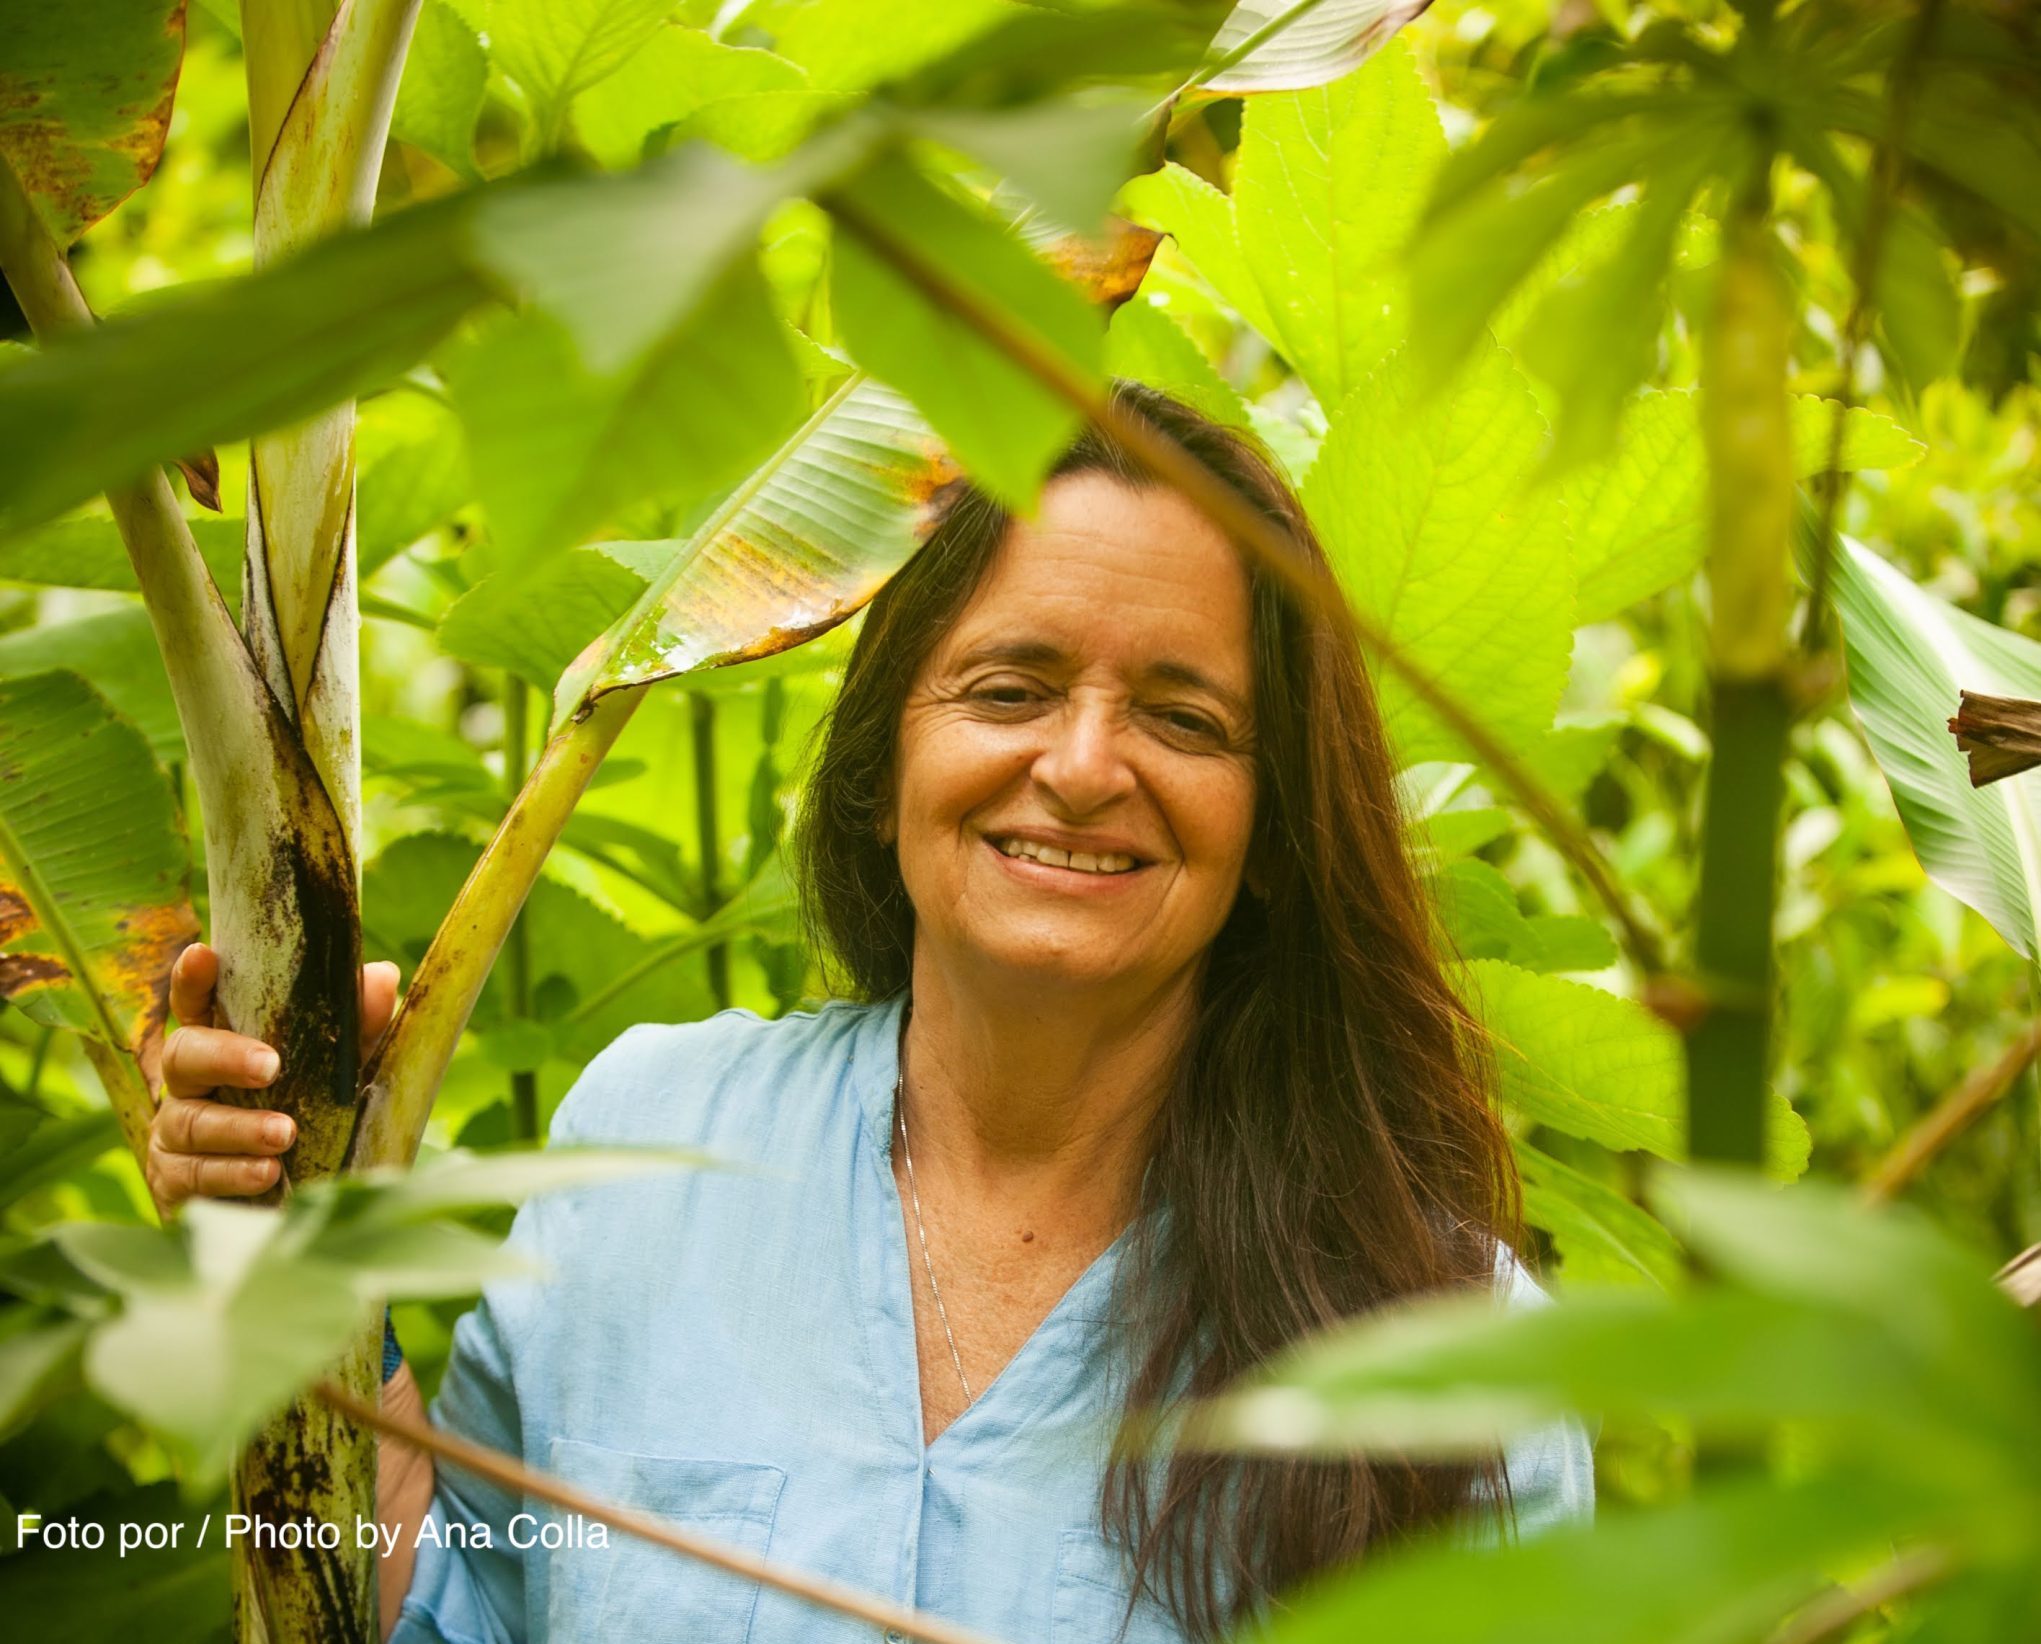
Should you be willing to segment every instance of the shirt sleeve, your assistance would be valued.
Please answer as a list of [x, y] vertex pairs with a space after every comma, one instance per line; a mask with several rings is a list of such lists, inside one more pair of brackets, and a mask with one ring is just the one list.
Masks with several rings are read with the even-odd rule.
[[[523, 1496], [440, 1461], [435, 1463], [435, 1494], [425, 1522], [419, 1529], [413, 1576], [389, 1644], [523, 1644], [528, 1634], [524, 1553], [511, 1541], [512, 1518], [528, 1510]], [[522, 1458], [526, 1449], [513, 1343], [527, 1339], [538, 1318], [561, 1304], [530, 1279], [515, 1279], [485, 1287], [482, 1299], [455, 1326], [450, 1358], [430, 1415], [434, 1426], [501, 1453]], [[548, 1142], [580, 1141], [591, 1110], [600, 1111], [607, 1091], [649, 1030], [633, 1027], [589, 1063], [555, 1114]], [[506, 1247], [542, 1267], [542, 1253], [555, 1245], [545, 1230], [564, 1194], [534, 1197], [517, 1212]]]
[[[1521, 1436], [1504, 1449], [1504, 1472], [1509, 1498], [1505, 1535], [1518, 1541], [1570, 1522], [1591, 1520], [1594, 1512], [1593, 1445], [1588, 1429], [1577, 1419], [1569, 1418]], [[1503, 1249], [1497, 1257], [1497, 1293], [1508, 1307], [1547, 1306], [1551, 1301], [1512, 1252]]]

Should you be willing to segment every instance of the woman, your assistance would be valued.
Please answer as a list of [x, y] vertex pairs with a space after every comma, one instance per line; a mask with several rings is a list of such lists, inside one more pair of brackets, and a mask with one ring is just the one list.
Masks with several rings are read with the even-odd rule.
[[[1212, 1637], [1313, 1571], [1466, 1511], [1513, 1511], [1517, 1529], [1587, 1510], [1587, 1441], [1568, 1424], [1484, 1468], [1416, 1465], [1386, 1454], [1346, 1463], [1112, 1456], [1118, 1420], [1180, 1394], [1213, 1391], [1300, 1334], [1415, 1293], [1494, 1283], [1520, 1299], [1536, 1293], [1507, 1254], [1516, 1194], [1506, 1139], [1487, 1101], [1480, 1035], [1441, 974], [1432, 922], [1406, 857], [1383, 730], [1349, 629], [1301, 608], [1195, 510], [1094, 433], [1067, 454], [1028, 523], [965, 491], [926, 547], [871, 605], [809, 789], [798, 838], [812, 923], [854, 1000], [770, 1023], [733, 1011], [700, 1024], [633, 1029], [591, 1064], [554, 1119], [555, 1139], [693, 1145], [762, 1169], [630, 1182], [534, 1202], [513, 1234], [551, 1278], [495, 1286], [459, 1329], [435, 1420], [584, 1484], [798, 1566], [1010, 1638], [1151, 1643]], [[606, 1550], [509, 1546], [518, 1501], [477, 1480], [392, 1456], [383, 1516], [433, 1527], [410, 1570], [401, 1551], [383, 1569], [398, 1638], [656, 1637], [777, 1643], [862, 1639], [865, 1629], [618, 1537]], [[287, 1139], [265, 1115], [173, 1098], [157, 1119], [158, 1193], [258, 1191]], [[1249, 442], [1151, 390], [1115, 390], [1320, 556], [1290, 491]], [[176, 1097], [263, 1081], [249, 1040], [185, 1030], [165, 1056]], [[180, 1020], [209, 1001], [213, 959], [198, 949], [178, 982]], [[437, 1546], [462, 1521], [493, 1526], [491, 1550]], [[394, 976], [369, 977], [371, 1019], [386, 1017]]]

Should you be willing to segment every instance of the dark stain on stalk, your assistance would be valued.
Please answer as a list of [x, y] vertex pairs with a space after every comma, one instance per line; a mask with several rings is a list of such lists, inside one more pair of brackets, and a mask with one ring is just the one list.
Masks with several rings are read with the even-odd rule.
[[351, 864], [309, 851], [301, 839], [277, 844], [279, 878], [288, 873], [303, 934], [304, 951], [283, 1008], [279, 1050], [289, 1111], [298, 1125], [299, 1139], [284, 1159], [291, 1181], [315, 1180], [339, 1169], [355, 1124], [359, 1066], [359, 933]]

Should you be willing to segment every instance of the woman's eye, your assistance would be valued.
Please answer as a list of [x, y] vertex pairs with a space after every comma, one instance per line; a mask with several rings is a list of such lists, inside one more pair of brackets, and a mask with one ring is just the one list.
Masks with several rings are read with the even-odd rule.
[[1192, 737], [1209, 740], [1223, 738], [1223, 730], [1208, 716], [1189, 709], [1164, 709], [1159, 717], [1174, 731]]
[[977, 687], [970, 693], [972, 700], [993, 707], [1011, 708], [1025, 706], [1035, 700], [1036, 693], [1030, 686], [1014, 683], [996, 683]]

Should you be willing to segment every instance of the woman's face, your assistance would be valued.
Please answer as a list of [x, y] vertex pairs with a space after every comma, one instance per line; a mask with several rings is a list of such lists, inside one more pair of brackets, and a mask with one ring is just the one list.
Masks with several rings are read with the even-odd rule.
[[916, 959], [998, 987], [1121, 984], [1146, 992], [1186, 976], [1222, 927], [1241, 888], [1256, 805], [1248, 575], [1227, 540], [1189, 504], [1165, 489], [1137, 489], [1094, 471], [1051, 481], [1037, 521], [1016, 523], [975, 594], [919, 672], [903, 711], [890, 825], [916, 922]]

